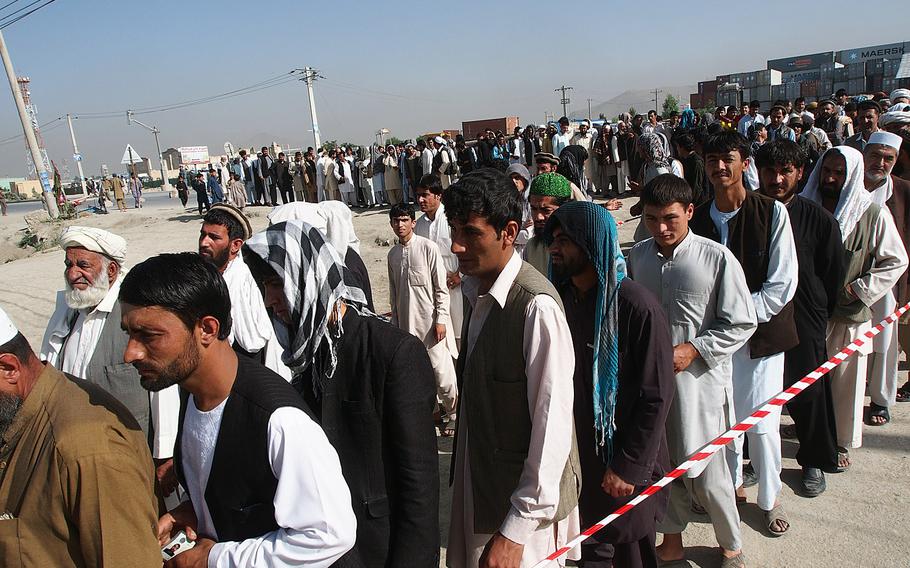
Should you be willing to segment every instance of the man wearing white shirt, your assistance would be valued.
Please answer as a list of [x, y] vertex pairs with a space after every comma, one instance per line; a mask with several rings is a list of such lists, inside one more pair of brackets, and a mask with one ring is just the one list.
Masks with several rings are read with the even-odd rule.
[[144, 430], [157, 468], [157, 475], [162, 496], [168, 496], [177, 485], [171, 469], [179, 408], [179, 392], [174, 388], [149, 394], [139, 387], [137, 370], [124, 363], [123, 356], [128, 338], [120, 328], [121, 305], [117, 297], [124, 277], [127, 243], [123, 238], [107, 231], [91, 227], [71, 226], [61, 235], [60, 244], [65, 251], [65, 290], [58, 292], [55, 310], [49, 321], [42, 343], [40, 358], [63, 372], [99, 385], [124, 404]]
[[159, 255], [140, 264], [125, 278], [121, 290], [124, 328], [131, 336], [124, 358], [139, 370], [142, 386], [152, 392], [178, 384], [189, 393], [181, 418], [179, 443], [175, 449], [176, 470], [191, 499], [159, 518], [158, 541], [164, 545], [181, 529], [196, 545], [176, 558], [180, 566], [245, 567], [268, 565], [273, 567], [298, 566], [328, 567], [355, 545], [356, 521], [338, 456], [292, 386], [280, 377], [247, 358], [237, 356], [228, 341], [231, 326], [230, 299], [227, 286], [214, 266], [192, 253]]
[[449, 312], [452, 322], [453, 333], [456, 341], [456, 345], [460, 350], [463, 319], [463, 297], [457, 257], [452, 253], [450, 230], [444, 207], [441, 202], [441, 198], [443, 191], [438, 177], [431, 175], [422, 176], [415, 191], [419, 207], [423, 214], [416, 222], [414, 233], [435, 242], [438, 246], [444, 262], [446, 273], [446, 283], [449, 290]]
[[756, 100], [749, 102], [749, 113], [741, 117], [737, 125], [737, 129], [741, 135], [748, 137], [748, 129], [753, 123], [766, 124], [765, 117], [758, 113], [760, 106], [760, 102]]
[[[570, 534], [578, 534], [579, 464], [573, 429], [573, 379], [575, 360], [572, 339], [557, 290], [538, 271], [520, 259], [512, 247], [521, 223], [521, 200], [511, 180], [500, 172], [484, 169], [467, 174], [445, 192], [443, 199], [452, 233], [452, 250], [458, 258], [460, 270], [467, 275], [462, 288], [471, 307], [464, 327], [464, 352], [459, 359], [459, 415], [455, 453], [453, 502], [447, 560], [451, 568], [486, 566], [529, 567], [566, 542]], [[577, 559], [577, 550], [568, 554]]]
[[568, 117], [561, 117], [559, 120], [559, 132], [553, 136], [552, 140], [553, 150], [553, 154], [558, 157], [564, 148], [571, 144], [572, 132], [571, 134]]

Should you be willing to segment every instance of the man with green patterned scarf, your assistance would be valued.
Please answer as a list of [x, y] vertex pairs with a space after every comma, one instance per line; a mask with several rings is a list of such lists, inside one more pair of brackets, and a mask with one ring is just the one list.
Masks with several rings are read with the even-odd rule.
[[529, 201], [535, 236], [529, 239], [522, 255], [523, 259], [545, 276], [548, 276], [550, 257], [547, 244], [543, 241], [541, 234], [550, 216], [562, 205], [570, 201], [572, 194], [571, 185], [568, 179], [557, 173], [543, 173], [534, 177], [531, 183], [529, 193]]
[[[625, 277], [625, 261], [620, 251], [616, 225], [611, 215], [602, 207], [589, 202], [571, 202], [557, 209], [548, 220], [540, 237], [549, 244], [552, 278], [562, 300], [573, 341], [575, 356], [574, 385], [574, 418], [583, 483], [578, 505], [583, 526], [593, 525], [664, 475], [669, 465], [664, 431], [666, 418], [674, 395], [673, 352], [667, 320], [657, 299], [642, 285]], [[664, 516], [668, 497], [664, 491], [650, 498], [583, 542], [581, 567], [596, 568], [619, 566], [626, 568], [657, 567], [658, 559], [655, 547], [657, 521]]]

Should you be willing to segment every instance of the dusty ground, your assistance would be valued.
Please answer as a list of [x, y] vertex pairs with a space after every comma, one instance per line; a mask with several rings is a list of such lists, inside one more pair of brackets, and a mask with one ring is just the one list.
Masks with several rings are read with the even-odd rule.
[[[897, 404], [891, 424], [883, 428], [866, 427], [863, 448], [853, 451], [854, 467], [847, 473], [828, 476], [828, 492], [811, 501], [793, 494], [801, 472], [794, 459], [796, 442], [784, 440], [783, 503], [793, 525], [789, 534], [776, 540], [765, 536], [761, 515], [754, 503], [755, 488], [748, 490], [751, 503], [742, 507], [744, 547], [751, 567], [830, 566], [909, 567], [910, 563], [907, 535], [910, 519], [910, 404]], [[25, 223], [21, 213], [0, 219], [0, 264], [0, 292], [0, 302], [31, 342], [37, 346], [53, 307], [54, 294], [62, 285], [63, 252], [57, 246], [32, 254], [17, 247]], [[161, 207], [84, 217], [78, 223], [110, 229], [129, 241], [128, 264], [135, 264], [156, 253], [195, 250], [200, 218], [195, 213], [167, 203]], [[371, 277], [376, 308], [380, 313], [388, 310], [385, 258], [389, 247], [376, 245], [376, 239], [390, 239], [386, 210], [370, 210], [355, 213], [355, 226], [362, 243], [362, 255]], [[691, 564], [700, 568], [719, 566], [719, 557], [709, 522], [692, 523], [684, 535]], [[440, 439], [440, 478], [448, 479], [451, 440]], [[441, 513], [443, 546], [447, 535], [449, 503], [448, 489], [443, 483]], [[267, 224], [264, 207], [250, 210], [254, 229], [261, 229]], [[637, 222], [633, 221], [619, 228], [622, 239], [630, 242]], [[627, 220], [628, 214], [620, 211], [616, 219]]]

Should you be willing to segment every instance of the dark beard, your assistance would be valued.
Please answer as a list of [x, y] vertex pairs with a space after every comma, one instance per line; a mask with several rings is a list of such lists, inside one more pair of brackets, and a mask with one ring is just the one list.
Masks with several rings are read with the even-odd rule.
[[158, 372], [157, 376], [153, 378], [149, 378], [141, 376], [140, 381], [141, 386], [148, 391], [157, 392], [184, 381], [196, 368], [199, 364], [199, 352], [194, 343], [188, 343], [181, 355], [166, 367]]
[[0, 437], [4, 436], [8, 428], [14, 421], [23, 402], [21, 398], [17, 396], [5, 393], [0, 393]]
[[823, 197], [837, 201], [840, 196], [841, 191], [842, 190], [823, 185], [819, 185], [819, 191]]
[[226, 269], [227, 263], [228, 265], [230, 251], [229, 248], [225, 248], [221, 253], [213, 252], [213, 256], [201, 255], [203, 259], [214, 265], [219, 271]]

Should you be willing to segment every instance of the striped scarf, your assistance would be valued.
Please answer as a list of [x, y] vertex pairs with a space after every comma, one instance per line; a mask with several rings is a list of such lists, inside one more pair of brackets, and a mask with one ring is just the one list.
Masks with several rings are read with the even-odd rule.
[[595, 268], [598, 276], [596, 302], [599, 308], [595, 315], [593, 370], [593, 402], [596, 451], [602, 458], [608, 465], [612, 459], [616, 398], [618, 387], [619, 355], [618, 319], [618, 294], [621, 282], [625, 277], [626, 269], [625, 260], [620, 249], [616, 223], [605, 207], [589, 202], [578, 201], [565, 204], [555, 211], [549, 220], [544, 231], [544, 240], [552, 243], [552, 233], [557, 224], [566, 235], [584, 251]]
[[[277, 338], [284, 351], [282, 360], [297, 376], [313, 366], [314, 387], [319, 391], [334, 374], [337, 363], [336, 346], [343, 334], [341, 303], [361, 314], [370, 315], [366, 307], [366, 299], [362, 289], [344, 284], [344, 273], [348, 270], [339, 255], [318, 229], [302, 221], [295, 220], [272, 225], [247, 240], [244, 246], [263, 260], [276, 272], [283, 282], [283, 290], [293, 324], [289, 327], [273, 317]], [[326, 350], [319, 349], [325, 343]]]

